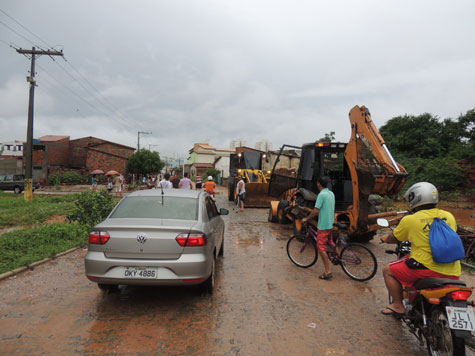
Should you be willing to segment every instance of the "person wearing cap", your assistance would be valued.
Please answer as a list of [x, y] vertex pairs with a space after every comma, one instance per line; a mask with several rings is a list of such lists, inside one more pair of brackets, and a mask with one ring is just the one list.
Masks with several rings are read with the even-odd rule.
[[214, 181], [212, 176], [208, 176], [207, 182], [204, 183], [204, 185], [205, 189], [208, 194], [213, 195], [215, 194], [215, 189], [216, 185]]

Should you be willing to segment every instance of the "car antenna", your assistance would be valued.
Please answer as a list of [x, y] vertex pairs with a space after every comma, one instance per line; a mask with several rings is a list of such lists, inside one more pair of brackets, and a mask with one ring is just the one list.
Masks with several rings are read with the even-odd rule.
[[159, 183], [161, 190], [161, 194], [162, 200], [161, 204], [163, 205], [164, 201], [163, 200], [164, 195], [163, 184], [162, 186], [161, 182]]

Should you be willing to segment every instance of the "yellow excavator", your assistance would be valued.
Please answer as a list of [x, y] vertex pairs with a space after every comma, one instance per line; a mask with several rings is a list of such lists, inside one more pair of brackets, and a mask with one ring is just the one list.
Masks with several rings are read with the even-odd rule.
[[246, 199], [245, 204], [246, 208], [267, 208], [270, 201], [274, 199], [268, 195], [270, 175], [271, 172], [262, 170], [262, 159], [265, 159], [265, 153], [259, 152], [239, 152], [239, 153], [231, 155], [230, 164], [230, 179], [228, 187], [228, 201], [235, 201], [237, 196], [236, 193], [236, 185], [238, 181], [237, 177], [241, 175], [245, 181]]

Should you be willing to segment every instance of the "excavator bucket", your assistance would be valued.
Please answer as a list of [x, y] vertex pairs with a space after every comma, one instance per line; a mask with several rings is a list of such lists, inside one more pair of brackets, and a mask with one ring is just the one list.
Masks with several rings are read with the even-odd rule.
[[245, 186], [246, 192], [246, 196], [245, 207], [254, 208], [269, 208], [269, 202], [276, 199], [268, 196], [269, 183], [247, 183]]

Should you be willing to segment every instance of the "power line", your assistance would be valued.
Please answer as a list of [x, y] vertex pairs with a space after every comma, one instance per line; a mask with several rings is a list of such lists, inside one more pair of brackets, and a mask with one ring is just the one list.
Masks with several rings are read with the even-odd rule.
[[109, 105], [109, 109], [112, 108], [112, 112], [121, 117], [126, 121], [128, 121], [129, 120], [125, 117], [123, 115], [120, 111], [120, 109], [115, 106], [110, 100], [103, 96], [101, 92], [91, 83], [64, 57], [63, 56], [64, 61], [87, 83], [95, 92], [97, 92], [101, 99], [103, 99], [107, 106], [108, 105]]
[[[1, 21], [0, 20], [0, 24], [1, 24], [11, 31], [24, 39], [29, 42], [33, 45], [36, 46], [36, 44], [18, 32], [12, 28], [8, 25]], [[40, 48], [42, 47], [37, 46]]]
[[52, 48], [54, 48], [42, 39], [27, 28], [18, 21], [4, 11], [5, 10], [0, 9], [0, 13], [1, 12], [16, 23], [24, 29], [29, 33], [38, 39], [42, 42], [48, 46], [46, 47]]
[[[94, 99], [121, 122], [129, 127], [136, 129], [138, 125], [127, 119], [113, 103], [102, 95], [99, 90], [92, 85], [70, 62], [63, 57], [65, 61], [78, 75], [81, 79], [91, 87], [94, 91], [98, 93], [100, 97], [90, 91], [88, 87], [70, 73], [65, 67], [61, 65], [51, 56], [50, 57], [72, 80], [76, 82]], [[43, 68], [41, 67], [50, 77], [69, 92], [83, 101], [94, 110], [99, 112], [105, 116], [109, 116], [109, 114], [98, 108], [67, 86], [63, 84]], [[25, 26], [4, 11], [0, 9], [1, 12], [30, 34], [48, 46], [49, 48], [53, 48], [53, 47], [30, 30]], [[0, 23], [13, 32], [30, 43], [41, 49], [41, 47], [5, 23], [0, 20]], [[22, 54], [28, 57], [24, 52]], [[3, 41], [8, 46], [7, 42]], [[11, 47], [16, 48], [10, 45], [8, 45]]]
[[[57, 79], [43, 67], [38, 64], [36, 65], [41, 68], [47, 75], [62, 87], [89, 106], [95, 111], [96, 111], [107, 117], [111, 115], [110, 114], [95, 106], [94, 104], [87, 100], [79, 94], [69, 87], [62, 83]], [[131, 124], [127, 122], [123, 122], [131, 128], [135, 130], [136, 126]]]

